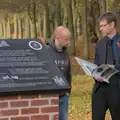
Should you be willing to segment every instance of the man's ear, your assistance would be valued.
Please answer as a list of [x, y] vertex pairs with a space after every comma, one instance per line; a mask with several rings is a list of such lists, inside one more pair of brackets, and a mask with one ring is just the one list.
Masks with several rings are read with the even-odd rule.
[[60, 40], [57, 36], [56, 40], [59, 41]]
[[112, 21], [111, 23], [112, 27], [115, 27], [115, 23]]

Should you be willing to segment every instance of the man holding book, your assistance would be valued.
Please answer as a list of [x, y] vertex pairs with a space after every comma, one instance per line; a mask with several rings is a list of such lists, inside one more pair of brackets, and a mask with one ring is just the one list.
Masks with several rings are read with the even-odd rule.
[[[118, 70], [120, 70], [120, 45], [119, 47], [120, 41], [120, 36], [116, 29], [117, 25], [117, 19], [114, 13], [110, 12], [107, 12], [100, 16], [99, 20], [99, 24], [100, 30], [103, 36], [103, 38], [99, 41], [98, 42], [96, 46], [95, 57], [94, 63], [98, 65], [99, 66], [103, 64], [107, 64], [109, 66]], [[94, 78], [95, 80], [95, 84], [93, 89], [92, 98], [92, 120], [105, 120], [105, 116], [107, 109], [109, 109], [111, 114], [112, 120], [120, 120], [120, 80], [120, 76], [118, 72], [117, 74], [110, 78], [110, 82], [109, 84], [104, 82], [102, 79], [98, 78]]]

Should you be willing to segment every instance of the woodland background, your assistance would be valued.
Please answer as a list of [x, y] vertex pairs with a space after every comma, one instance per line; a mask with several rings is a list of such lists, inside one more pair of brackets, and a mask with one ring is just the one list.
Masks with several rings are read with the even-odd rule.
[[[77, 63], [74, 58], [76, 56], [86, 59], [93, 62], [94, 56], [94, 50], [96, 43], [102, 36], [99, 30], [98, 19], [101, 14], [105, 12], [110, 11], [114, 12], [117, 16], [119, 25], [117, 27], [118, 31], [120, 31], [120, 0], [0, 0], [0, 39], [11, 39], [34, 38], [38, 38], [43, 41], [47, 41], [48, 39], [52, 37], [52, 33], [55, 28], [60, 25], [63, 25], [69, 28], [72, 34], [71, 39], [71, 45], [69, 49], [69, 52], [71, 56], [71, 60], [72, 72], [73, 81], [72, 85], [73, 85], [72, 91], [70, 99], [69, 114], [69, 120], [91, 120], [91, 92], [94, 81], [90, 77], [86, 76], [80, 67]], [[110, 116], [108, 111], [106, 118], [106, 120], [110, 120]]]

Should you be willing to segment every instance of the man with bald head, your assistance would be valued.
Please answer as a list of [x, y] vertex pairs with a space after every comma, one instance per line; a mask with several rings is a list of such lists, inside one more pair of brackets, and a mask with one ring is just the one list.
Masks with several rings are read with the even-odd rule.
[[[54, 30], [53, 35], [53, 39], [49, 40], [47, 43], [46, 47], [48, 50], [50, 54], [53, 58], [56, 64], [63, 74], [70, 85], [71, 87], [71, 73], [70, 60], [67, 50], [67, 48], [70, 44], [70, 38], [71, 34], [69, 30], [69, 29], [63, 26], [59, 26]], [[69, 92], [63, 93], [62, 92], [59, 96], [59, 120], [68, 120], [68, 110], [69, 96], [70, 90]]]

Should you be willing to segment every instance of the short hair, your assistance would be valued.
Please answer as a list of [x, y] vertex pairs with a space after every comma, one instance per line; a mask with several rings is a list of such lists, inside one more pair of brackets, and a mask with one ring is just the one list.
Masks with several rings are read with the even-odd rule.
[[56, 27], [53, 33], [53, 39], [55, 39], [56, 35], [62, 33], [62, 32], [66, 33], [67, 37], [71, 38], [69, 37], [71, 37], [71, 33], [69, 29], [63, 26], [60, 26]]
[[109, 23], [114, 22], [114, 25], [116, 28], [117, 24], [117, 18], [115, 14], [111, 12], [107, 12], [103, 14], [99, 17], [98, 21], [100, 22], [102, 20], [106, 20], [108, 24]]

